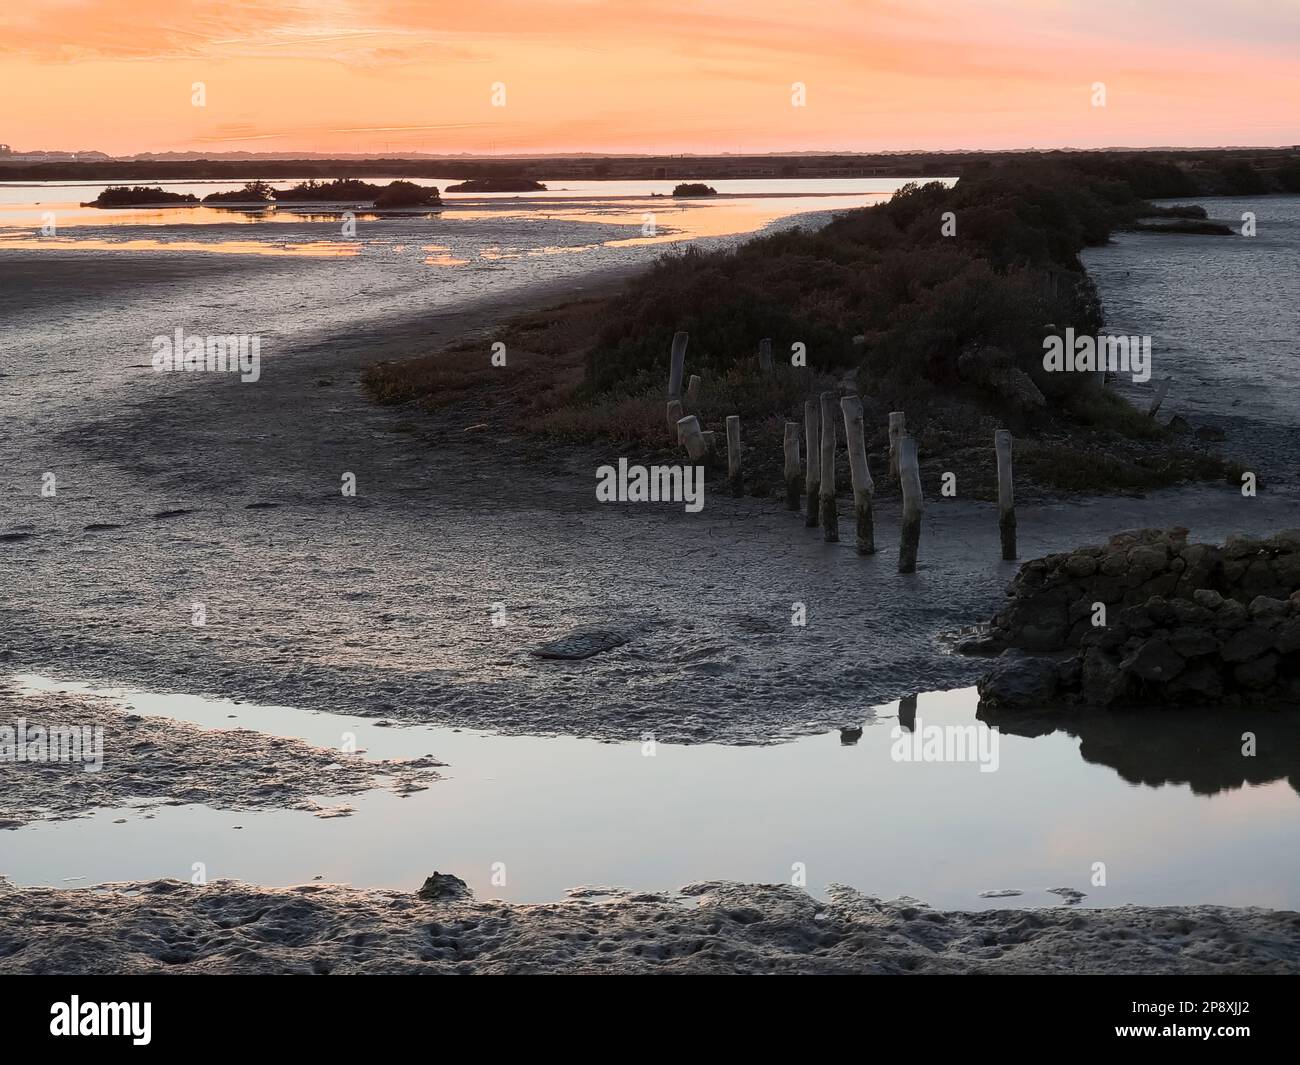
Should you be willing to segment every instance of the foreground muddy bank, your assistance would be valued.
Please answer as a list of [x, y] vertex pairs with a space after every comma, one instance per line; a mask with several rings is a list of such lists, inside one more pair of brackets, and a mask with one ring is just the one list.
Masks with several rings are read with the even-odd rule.
[[409, 894], [322, 884], [272, 890], [227, 881], [195, 886], [169, 880], [103, 886], [96, 890], [0, 889], [0, 973], [82, 974], [385, 973], [661, 973], [796, 974], [1062, 973], [1199, 974], [1300, 972], [1300, 913], [1202, 906], [1081, 911], [1066, 907], [1025, 911], [944, 912], [908, 898], [886, 902], [842, 888], [824, 903], [793, 887], [708, 883], [689, 885], [678, 895], [577, 892], [577, 897], [551, 905], [515, 905], [466, 899], [428, 900]]

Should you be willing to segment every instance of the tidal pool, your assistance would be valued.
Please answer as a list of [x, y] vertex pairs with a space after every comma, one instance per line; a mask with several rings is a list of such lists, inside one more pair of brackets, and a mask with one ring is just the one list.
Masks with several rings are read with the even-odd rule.
[[[320, 820], [303, 811], [231, 812], [193, 805], [101, 810], [76, 820], [38, 824], [0, 833], [0, 871], [19, 884], [75, 885], [160, 877], [190, 878], [197, 862], [208, 874], [274, 886], [322, 880], [414, 890], [432, 871], [454, 872], [483, 896], [519, 901], [549, 901], [580, 885], [668, 891], [701, 878], [784, 883], [803, 876], [814, 894], [839, 881], [880, 896], [910, 895], [936, 906], [967, 909], [1063, 904], [1062, 888], [1085, 893], [1080, 905], [1215, 903], [1290, 908], [1300, 906], [1300, 715], [1235, 711], [1025, 718], [979, 723], [974, 689], [937, 692], [861, 710], [861, 727], [770, 746], [681, 745], [493, 735], [445, 728], [389, 726], [361, 718], [190, 696], [100, 689], [28, 675], [16, 679], [28, 690], [107, 694], [141, 714], [166, 716], [216, 729], [249, 728], [338, 748], [350, 735], [369, 758], [436, 756], [450, 764], [428, 790], [405, 796], [379, 791], [344, 798], [353, 815]], [[926, 743], [944, 732], [981, 738], [965, 748]], [[925, 751], [957, 754], [961, 760], [931, 760]]]

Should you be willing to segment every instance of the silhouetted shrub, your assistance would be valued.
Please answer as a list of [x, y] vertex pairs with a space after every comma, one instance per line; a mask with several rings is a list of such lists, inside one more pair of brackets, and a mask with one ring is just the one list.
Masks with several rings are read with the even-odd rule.
[[204, 197], [202, 203], [207, 204], [238, 203], [270, 203], [276, 191], [267, 183], [260, 180], [255, 180], [245, 184], [241, 189], [225, 192], [214, 192]]
[[165, 191], [159, 187], [128, 186], [110, 186], [102, 191], [94, 201], [82, 205], [106, 208], [164, 204], [169, 205], [183, 205], [198, 204], [198, 198], [191, 194], [182, 194]]
[[[847, 213], [816, 232], [789, 230], [716, 252], [689, 251], [666, 256], [613, 301], [609, 322], [588, 356], [588, 394], [624, 393], [648, 369], [662, 370], [674, 331], [690, 332], [689, 362], [707, 375], [720, 376], [742, 361], [751, 361], [761, 338], [772, 338], [776, 352], [788, 353], [795, 342], [805, 345], [808, 366], [817, 371], [857, 368], [863, 392], [901, 401], [933, 389], [959, 389], [980, 396], [996, 412], [1011, 403], [1021, 415], [1034, 405], [1027, 378], [1040, 373], [1045, 324], [1095, 331], [1100, 325], [1100, 308], [1077, 256], [1081, 248], [1106, 242], [1113, 227], [1132, 224], [1154, 210], [1111, 174], [1095, 176], [1061, 165], [982, 167], [952, 188], [938, 182], [906, 185], [886, 204]], [[998, 351], [997, 372], [962, 373], [959, 357], [986, 348]]]
[[374, 207], [379, 209], [390, 208], [419, 207], [440, 205], [441, 201], [437, 188], [419, 185], [409, 181], [395, 180], [379, 192], [374, 201]]
[[336, 180], [321, 182], [314, 180], [302, 182], [287, 190], [275, 190], [275, 201], [280, 202], [348, 202], [371, 201], [381, 192], [379, 186], [355, 179], [342, 178]]
[[459, 193], [496, 193], [542, 191], [547, 191], [547, 185], [531, 179], [514, 177], [486, 177], [469, 179], [458, 184], [447, 186], [445, 191]]

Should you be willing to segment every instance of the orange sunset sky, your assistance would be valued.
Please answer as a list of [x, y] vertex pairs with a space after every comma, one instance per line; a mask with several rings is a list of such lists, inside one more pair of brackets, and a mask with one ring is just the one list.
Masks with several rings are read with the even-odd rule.
[[[335, 0], [7, 0], [0, 11], [0, 140], [19, 150], [183, 151], [674, 152], [1300, 144], [1300, 0], [991, 0]], [[1106, 107], [1092, 106], [1092, 83], [1106, 85]], [[806, 85], [806, 107], [791, 106], [794, 82]], [[206, 107], [191, 103], [194, 82], [205, 83]], [[505, 107], [492, 106], [493, 83], [505, 85]]]

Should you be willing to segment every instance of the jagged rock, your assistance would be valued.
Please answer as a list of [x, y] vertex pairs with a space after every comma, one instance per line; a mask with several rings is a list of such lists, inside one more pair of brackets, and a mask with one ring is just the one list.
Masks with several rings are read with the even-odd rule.
[[1156, 626], [1167, 626], [1180, 620], [1168, 601], [1161, 595], [1152, 595], [1144, 604], [1146, 612]]
[[1207, 626], [1213, 623], [1214, 615], [1212, 610], [1186, 599], [1173, 599], [1168, 603], [1173, 616], [1180, 625], [1191, 626]]
[[1019, 620], [1018, 643], [1026, 650], [1052, 650], [1061, 647], [1068, 629], [1068, 625], [1063, 610], [1045, 608], [1026, 619]]
[[1117, 661], [1101, 649], [1094, 647], [1088, 649], [1083, 660], [1081, 680], [1083, 699], [1088, 705], [1102, 707], [1109, 706], [1123, 695], [1127, 686], [1127, 679], [1121, 672]]
[[1028, 655], [1012, 650], [1003, 653], [995, 662], [990, 672], [980, 679], [977, 686], [981, 701], [993, 706], [1007, 708], [1041, 708], [1050, 701], [1058, 686], [1058, 664], [1052, 660]]
[[1300, 552], [1280, 554], [1270, 562], [1280, 588], [1293, 588], [1300, 584]]
[[1275, 641], [1273, 634], [1261, 626], [1253, 625], [1234, 634], [1223, 646], [1220, 653], [1225, 662], [1244, 662], [1258, 657], [1273, 648]]
[[1289, 612], [1289, 603], [1285, 600], [1259, 595], [1249, 603], [1248, 610], [1251, 617], [1257, 621], [1264, 623], [1273, 620], [1285, 618]]
[[1275, 653], [1271, 653], [1234, 667], [1233, 673], [1234, 679], [1243, 686], [1252, 690], [1259, 690], [1269, 687], [1276, 680], [1278, 657]]
[[1166, 682], [1174, 678], [1184, 667], [1185, 659], [1162, 640], [1153, 639], [1144, 643], [1124, 659], [1119, 666], [1120, 670], [1146, 680], [1161, 682]]
[[1245, 573], [1241, 579], [1241, 590], [1247, 600], [1277, 590], [1278, 580], [1277, 575], [1268, 561], [1263, 559], [1255, 559], [1249, 563]]
[[1224, 602], [1215, 615], [1214, 624], [1217, 629], [1230, 630], [1242, 628], [1248, 623], [1249, 617], [1247, 609], [1241, 602], [1229, 599]]
[[1224, 546], [1223, 553], [1225, 558], [1231, 560], [1237, 560], [1257, 555], [1262, 546], [1261, 542], [1255, 538], [1241, 534], [1234, 534], [1228, 536]]
[[956, 643], [954, 648], [957, 653], [974, 656], [983, 656], [1000, 654], [1005, 648], [1005, 643], [1000, 637], [989, 635], [982, 635], [966, 638]]
[[1273, 550], [1284, 553], [1300, 553], [1300, 529], [1286, 529], [1275, 533], [1264, 541], [1265, 546]]
[[1219, 648], [1219, 642], [1211, 633], [1201, 629], [1186, 627], [1175, 630], [1170, 635], [1167, 642], [1172, 649], [1184, 658], [1191, 658], [1216, 652]]
[[1186, 565], [1179, 577], [1177, 588], [1179, 594], [1185, 596], [1194, 594], [1196, 590], [1210, 588], [1222, 563], [1220, 550], [1213, 545], [1199, 544], [1186, 545], [1180, 550], [1179, 557]]
[[[1223, 546], [1188, 543], [1185, 528], [1128, 530], [1111, 536], [1106, 544], [1052, 554], [1026, 562], [1008, 588], [1008, 603], [996, 618], [989, 634], [1007, 648], [1052, 653], [1077, 649], [1077, 654], [1056, 667], [1054, 682], [1044, 667], [1004, 656], [980, 690], [1012, 706], [1044, 701], [1049, 687], [1055, 700], [1080, 698], [1093, 707], [1113, 705], [1126, 701], [1218, 701], [1227, 705], [1283, 699], [1293, 686], [1300, 700], [1300, 530], [1284, 530], [1264, 539], [1236, 534]], [[1095, 628], [1095, 603], [1105, 604], [1110, 614]]]
[[435, 871], [431, 876], [427, 877], [424, 883], [417, 893], [418, 897], [430, 901], [447, 901], [461, 899], [471, 899], [474, 895], [466, 882], [451, 874], [443, 874]]
[[1074, 553], [1067, 558], [1063, 568], [1068, 575], [1074, 578], [1082, 578], [1091, 576], [1097, 572], [1098, 564], [1096, 558], [1080, 553]]
[[1126, 583], [1135, 587], [1164, 572], [1168, 563], [1168, 557], [1164, 548], [1155, 546], [1140, 546], [1130, 549], [1126, 557], [1128, 565]]
[[1193, 596], [1195, 603], [1210, 611], [1217, 610], [1224, 602], [1223, 596], [1216, 590], [1205, 588], [1199, 588], [1194, 591]]
[[1125, 608], [1121, 613], [1119, 620], [1124, 625], [1132, 632], [1137, 633], [1151, 632], [1155, 627], [1155, 622], [1148, 611], [1145, 605]]
[[1284, 654], [1290, 654], [1300, 651], [1300, 618], [1292, 618], [1280, 624], [1274, 633], [1275, 645], [1278, 651]]
[[1105, 576], [1118, 577], [1126, 571], [1127, 565], [1127, 559], [1124, 553], [1116, 551], [1104, 555], [1099, 565], [1100, 572]]
[[1224, 692], [1224, 686], [1218, 667], [1208, 662], [1192, 664], [1170, 683], [1165, 690], [1168, 696], [1178, 701], [1209, 701], [1221, 698]]

